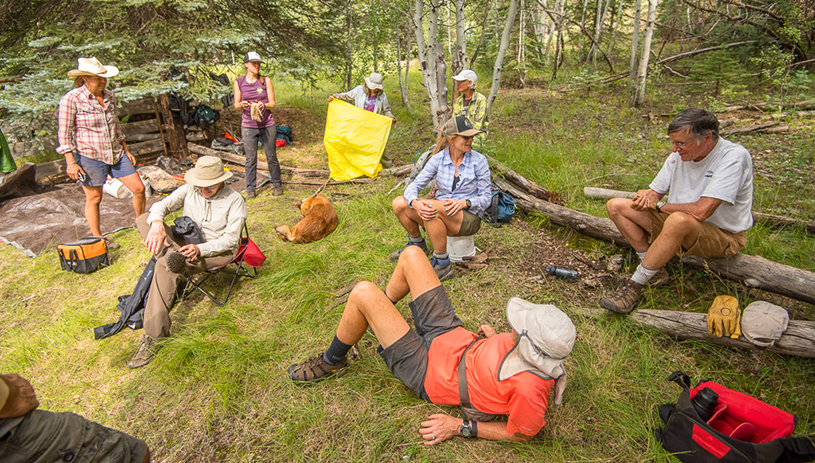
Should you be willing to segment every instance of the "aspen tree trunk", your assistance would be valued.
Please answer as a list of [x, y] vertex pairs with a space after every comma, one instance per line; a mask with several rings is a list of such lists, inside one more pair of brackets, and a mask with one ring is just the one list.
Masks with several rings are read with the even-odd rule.
[[396, 44], [397, 48], [396, 52], [397, 72], [399, 80], [400, 93], [402, 98], [403, 105], [407, 113], [410, 113], [410, 107], [408, 99], [408, 76], [410, 64], [410, 33], [405, 33], [406, 39], [405, 52], [404, 56], [405, 66], [404, 78], [403, 78], [401, 65], [402, 61], [401, 46], [401, 25], [396, 25]]
[[439, 107], [437, 112], [434, 117], [440, 127], [446, 122], [449, 117], [447, 78], [447, 67], [445, 62], [444, 47], [441, 43], [435, 43], [436, 69], [436, 83], [438, 91], [438, 101]]
[[645, 33], [641, 55], [637, 75], [637, 82], [634, 99], [634, 106], [639, 108], [644, 102], [645, 96], [648, 66], [650, 55], [650, 48], [654, 30], [658, 0], [649, 0], [649, 7]]
[[465, 29], [464, 0], [454, 0], [455, 10], [455, 19], [456, 23], [455, 27], [456, 33], [456, 43], [455, 52], [453, 56], [452, 69], [453, 75], [455, 75], [465, 68], [467, 55]]
[[346, 6], [347, 35], [346, 44], [346, 49], [345, 78], [345, 87], [346, 91], [352, 88], [352, 48], [351, 44], [352, 30], [353, 25], [351, 11], [351, 2], [348, 0]]
[[434, 51], [436, 42], [437, 22], [437, 9], [431, 9], [431, 13], [429, 21], [430, 34], [427, 35], [430, 42], [430, 47], [425, 40], [423, 22], [423, 16], [424, 4], [422, 0], [414, 0], [413, 23], [414, 33], [416, 38], [417, 44], [419, 63], [429, 100], [432, 118], [436, 131], [439, 127], [438, 122], [439, 101], [437, 81], [436, 80], [436, 63]]
[[561, 0], [561, 8], [558, 12], [556, 30], [557, 28], [556, 39], [555, 59], [552, 80], [556, 79], [559, 68], [562, 61], [563, 45], [563, 40], [562, 36], [563, 30], [563, 22], [567, 0]]
[[604, 8], [603, 5], [603, 0], [598, 0], [598, 8], [596, 18], [594, 40], [589, 53], [592, 67], [596, 69], [596, 58], [600, 39], [602, 31], [602, 27], [609, 8], [610, 0], [606, 0]]
[[622, 15], [624, 2], [623, 0], [619, 0], [617, 14], [615, 24], [614, 18], [612, 18], [610, 43], [606, 54], [612, 61], [614, 56], [612, 53], [617, 30], [622, 21]]
[[518, 0], [510, 0], [510, 4], [508, 14], [503, 31], [498, 53], [494, 66], [493, 74], [492, 85], [488, 99], [487, 114], [489, 115], [500, 86], [500, 82], [503, 64], [507, 49], [509, 45], [510, 37], [517, 13], [518, 7]]
[[633, 88], [636, 83], [636, 76], [637, 64], [640, 23], [642, 4], [642, 0], [635, 0], [635, 4], [632, 31], [632, 44], [630, 57], [629, 74], [629, 78], [630, 86]]

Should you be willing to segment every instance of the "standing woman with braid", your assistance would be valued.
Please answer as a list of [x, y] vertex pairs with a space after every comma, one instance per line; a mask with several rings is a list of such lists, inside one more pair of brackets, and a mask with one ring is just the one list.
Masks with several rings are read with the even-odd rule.
[[273, 196], [283, 194], [279, 164], [276, 154], [276, 126], [270, 110], [275, 107], [275, 98], [273, 85], [269, 77], [260, 75], [260, 65], [262, 61], [258, 53], [251, 51], [245, 55], [244, 64], [246, 71], [245, 76], [240, 77], [234, 81], [234, 108], [243, 110], [241, 125], [241, 133], [246, 160], [245, 169], [247, 198], [254, 198], [256, 194], [257, 174], [257, 156], [258, 140], [262, 141], [273, 187]]

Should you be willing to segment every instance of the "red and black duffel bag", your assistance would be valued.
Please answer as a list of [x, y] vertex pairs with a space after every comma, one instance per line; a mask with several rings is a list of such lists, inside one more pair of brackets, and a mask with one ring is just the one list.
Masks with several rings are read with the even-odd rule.
[[676, 372], [670, 375], [669, 380], [677, 383], [683, 389], [676, 403], [659, 406], [659, 416], [664, 422], [666, 427], [655, 429], [655, 436], [665, 449], [675, 454], [678, 459], [686, 463], [790, 463], [809, 462], [815, 460], [815, 447], [810, 440], [804, 437], [790, 437], [796, 425], [796, 419], [793, 415], [748, 395], [730, 389], [710, 381], [702, 381], [694, 388], [690, 388], [690, 378], [684, 372]]

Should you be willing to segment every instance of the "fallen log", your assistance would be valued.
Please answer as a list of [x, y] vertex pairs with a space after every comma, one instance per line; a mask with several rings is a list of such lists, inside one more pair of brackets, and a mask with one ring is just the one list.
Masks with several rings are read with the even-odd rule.
[[[802, 229], [812, 234], [815, 234], [815, 221], [806, 221], [777, 215], [769, 214], [753, 211], [752, 214], [755, 221], [761, 222], [780, 227], [788, 226]], [[632, 199], [636, 196], [636, 192], [630, 192], [600, 188], [590, 187], [584, 187], [584, 196], [591, 199], [601, 199], [624, 198]]]
[[723, 136], [740, 133], [747, 133], [751, 132], [760, 131], [776, 126], [781, 123], [777, 121], [769, 122], [769, 123], [753, 125], [748, 127], [722, 130], [721, 135]]
[[721, 112], [728, 112], [742, 110], [757, 110], [759, 111], [763, 108], [768, 107], [791, 108], [815, 108], [815, 101], [806, 101], [788, 104], [780, 103], [773, 103], [769, 102], [748, 104], [744, 105], [733, 105], [725, 107]]
[[773, 346], [764, 348], [754, 345], [743, 337], [737, 339], [713, 336], [707, 333], [706, 314], [663, 310], [648, 310], [644, 309], [635, 311], [629, 318], [640, 324], [656, 328], [669, 333], [681, 339], [698, 339], [725, 346], [777, 353], [811, 358], [815, 358], [815, 321], [803, 321], [791, 320], [787, 329]]
[[[762, 257], [738, 254], [728, 258], [718, 258], [704, 259], [693, 256], [683, 256], [680, 261], [691, 268], [708, 269], [722, 277], [743, 283], [747, 286], [783, 295], [806, 302], [815, 304], [815, 273], [767, 260]], [[495, 183], [515, 198], [519, 207], [524, 211], [541, 213], [557, 224], [567, 226], [585, 235], [611, 242], [618, 246], [626, 247], [630, 246], [610, 219], [598, 217], [534, 198], [522, 192], [505, 180], [497, 178]]]
[[557, 204], [562, 204], [563, 200], [556, 192], [552, 192], [527, 179], [499, 161], [489, 156], [486, 156], [490, 162], [491, 170], [494, 175], [500, 175], [513, 184], [518, 188], [533, 197]]
[[[224, 151], [216, 150], [192, 143], [188, 143], [187, 146], [190, 152], [200, 155], [214, 156], [237, 165], [245, 165], [245, 157], [236, 154]], [[281, 172], [289, 172], [304, 176], [322, 176], [327, 177], [330, 171], [315, 169], [301, 169], [280, 165]], [[257, 169], [268, 171], [268, 163], [260, 160], [257, 163]]]

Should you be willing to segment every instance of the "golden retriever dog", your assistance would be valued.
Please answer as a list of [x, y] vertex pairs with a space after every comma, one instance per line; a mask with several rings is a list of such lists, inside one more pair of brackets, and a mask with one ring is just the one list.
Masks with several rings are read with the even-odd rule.
[[338, 224], [338, 216], [336, 212], [328, 198], [321, 194], [316, 194], [305, 199], [296, 205], [299, 209], [304, 218], [291, 229], [284, 225], [275, 227], [276, 231], [285, 242], [287, 240], [296, 243], [306, 243], [319, 240], [327, 236], [334, 231]]

